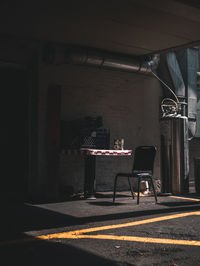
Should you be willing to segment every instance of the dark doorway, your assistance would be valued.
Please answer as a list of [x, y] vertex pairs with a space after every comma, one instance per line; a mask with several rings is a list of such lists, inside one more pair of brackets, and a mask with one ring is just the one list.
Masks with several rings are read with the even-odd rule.
[[14, 201], [17, 202], [23, 202], [26, 198], [28, 194], [28, 123], [29, 114], [28, 109], [28, 78], [27, 71], [21, 69], [9, 68], [0, 68], [0, 85], [2, 113], [2, 121], [1, 126], [3, 132], [2, 143], [2, 155], [3, 161], [0, 179], [0, 195], [1, 201], [6, 202]]

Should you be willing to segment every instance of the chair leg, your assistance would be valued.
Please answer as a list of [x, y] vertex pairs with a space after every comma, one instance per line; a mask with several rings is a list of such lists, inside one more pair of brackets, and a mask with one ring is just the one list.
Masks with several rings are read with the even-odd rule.
[[134, 195], [133, 191], [130, 180], [130, 177], [128, 177], [129, 186], [131, 191], [132, 197], [134, 200]]
[[115, 201], [116, 190], [117, 180], [118, 176], [116, 174], [115, 178], [114, 183], [113, 198], [113, 204]]
[[157, 203], [157, 196], [154, 185], [152, 177], [150, 177], [151, 182], [153, 190], [154, 191], [155, 203]]
[[137, 204], [139, 204], [140, 190], [140, 177], [138, 177], [138, 191], [137, 200]]

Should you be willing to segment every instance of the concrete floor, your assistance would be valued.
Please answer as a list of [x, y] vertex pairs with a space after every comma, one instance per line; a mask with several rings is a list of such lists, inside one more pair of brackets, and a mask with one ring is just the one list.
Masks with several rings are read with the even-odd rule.
[[[200, 232], [199, 228], [200, 216], [200, 195], [192, 193], [186, 196], [172, 197], [174, 196], [158, 196], [158, 204], [155, 204], [154, 197], [150, 196], [146, 197], [141, 197], [139, 206], [130, 196], [130, 192], [121, 192], [117, 194], [116, 203], [112, 204], [112, 193], [109, 192], [97, 193], [97, 200], [87, 200], [75, 197], [73, 200], [53, 203], [34, 204], [26, 203], [18, 205], [13, 204], [8, 206], [4, 206], [2, 210], [2, 216], [3, 224], [0, 236], [1, 238], [0, 247], [1, 251], [1, 266], [14, 265], [17, 263], [20, 265], [49, 265], [73, 265], [77, 266], [88, 265], [118, 265], [122, 266], [139, 265], [200, 265]], [[38, 237], [43, 238], [38, 241]], [[75, 229], [77, 233], [73, 233]]]

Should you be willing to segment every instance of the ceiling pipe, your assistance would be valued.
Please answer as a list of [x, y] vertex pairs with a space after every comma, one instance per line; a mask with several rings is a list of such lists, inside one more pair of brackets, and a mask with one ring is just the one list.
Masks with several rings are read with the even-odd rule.
[[160, 56], [157, 54], [152, 56], [150, 60], [145, 60], [140, 58], [136, 58], [124, 56], [115, 56], [107, 54], [101, 54], [85, 52], [71, 52], [67, 51], [65, 54], [65, 62], [68, 63], [80, 65], [92, 66], [100, 68], [115, 70], [119, 70], [129, 72], [135, 72], [145, 74], [151, 73], [152, 71], [158, 67], [160, 59]]
[[160, 56], [157, 54], [148, 57], [148, 59], [144, 59], [144, 57], [136, 57], [124, 55], [124, 56], [111, 53], [98, 51], [90, 49], [78, 48], [67, 48], [64, 46], [56, 46], [47, 44], [44, 48], [43, 60], [47, 63], [55, 65], [68, 64], [73, 64], [80, 65], [91, 66], [99, 68], [115, 70], [130, 72], [135, 72], [139, 73], [146, 74], [150, 73], [158, 67], [160, 60]]

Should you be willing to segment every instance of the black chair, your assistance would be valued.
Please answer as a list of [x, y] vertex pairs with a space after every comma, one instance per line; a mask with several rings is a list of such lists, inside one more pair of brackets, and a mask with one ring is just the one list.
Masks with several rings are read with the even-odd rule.
[[114, 183], [113, 200], [113, 204], [115, 201], [116, 189], [117, 181], [118, 177], [124, 177], [128, 178], [128, 181], [133, 199], [134, 199], [134, 195], [132, 186], [130, 180], [130, 178], [137, 178], [138, 182], [137, 184], [138, 188], [137, 187], [138, 192], [137, 199], [137, 204], [139, 204], [140, 190], [140, 184], [141, 180], [149, 180], [151, 183], [153, 191], [154, 191], [155, 201], [157, 204], [157, 197], [153, 182], [152, 176], [153, 176], [154, 163], [156, 152], [156, 147], [154, 146], [139, 146], [135, 149], [133, 169], [131, 173], [118, 173], [115, 177]]

